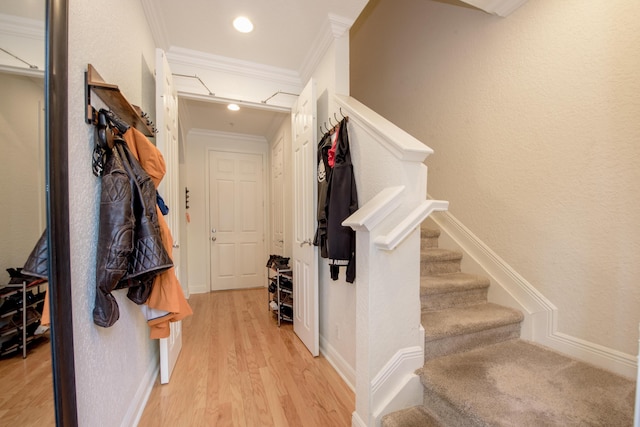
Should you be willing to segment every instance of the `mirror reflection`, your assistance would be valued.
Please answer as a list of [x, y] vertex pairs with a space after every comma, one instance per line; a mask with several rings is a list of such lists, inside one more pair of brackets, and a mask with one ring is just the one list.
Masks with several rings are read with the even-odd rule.
[[55, 425], [53, 397], [51, 359], [48, 327], [41, 320], [47, 282], [24, 274], [21, 269], [46, 226], [45, 187], [45, 98], [44, 94], [45, 4], [42, 0], [25, 0], [17, 2], [0, 2], [0, 144], [3, 153], [0, 157], [0, 300], [0, 373], [3, 389], [0, 399], [0, 425]]

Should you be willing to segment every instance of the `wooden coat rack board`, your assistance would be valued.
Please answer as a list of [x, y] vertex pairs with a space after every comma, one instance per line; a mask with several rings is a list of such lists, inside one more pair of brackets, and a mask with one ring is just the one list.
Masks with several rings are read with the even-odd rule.
[[97, 111], [91, 104], [91, 92], [93, 91], [108, 107], [112, 111], [121, 119], [144, 134], [149, 137], [155, 136], [153, 128], [149, 124], [147, 120], [142, 117], [142, 110], [138, 107], [130, 104], [119, 89], [117, 85], [106, 83], [93, 66], [88, 63], [88, 68], [85, 73], [86, 93], [87, 108], [86, 115], [86, 122], [90, 124], [97, 124]]

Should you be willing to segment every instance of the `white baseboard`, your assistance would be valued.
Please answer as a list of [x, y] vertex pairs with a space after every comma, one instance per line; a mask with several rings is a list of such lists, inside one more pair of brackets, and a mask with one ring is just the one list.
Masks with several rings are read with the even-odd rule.
[[434, 213], [430, 218], [441, 229], [441, 238], [449, 239], [464, 253], [463, 264], [469, 260], [471, 270], [478, 268], [483, 271], [467, 271], [471, 273], [484, 274], [491, 279], [489, 297], [490, 301], [520, 309], [524, 315], [522, 338], [544, 345], [567, 355], [632, 379], [637, 375], [637, 362], [636, 357], [564, 334], [557, 330], [558, 309], [548, 300], [530, 283], [501, 258], [451, 214], [447, 211]]
[[358, 413], [354, 411], [352, 414], [352, 427], [367, 427], [366, 423], [361, 419]]
[[351, 390], [355, 392], [355, 369], [345, 361], [343, 357], [337, 352], [325, 338], [321, 334], [320, 339], [320, 352], [324, 355], [325, 359], [329, 362]]
[[189, 284], [189, 294], [200, 294], [207, 293], [210, 291], [208, 285], [206, 284], [201, 284], [195, 285]]
[[153, 361], [149, 366], [141, 382], [125, 416], [121, 424], [122, 427], [137, 426], [142, 415], [156, 379], [159, 373], [159, 362], [157, 353]]

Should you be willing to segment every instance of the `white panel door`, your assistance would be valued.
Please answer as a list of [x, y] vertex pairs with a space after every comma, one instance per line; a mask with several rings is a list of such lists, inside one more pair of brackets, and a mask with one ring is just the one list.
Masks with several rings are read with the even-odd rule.
[[284, 195], [284, 136], [281, 136], [276, 142], [272, 148], [271, 153], [271, 249], [271, 253], [280, 255], [284, 255], [284, 246], [285, 241], [284, 226], [285, 221], [284, 214], [284, 208], [285, 204]]
[[[158, 131], [156, 138], [156, 145], [163, 155], [166, 165], [166, 173], [158, 189], [170, 210], [166, 220], [173, 238], [172, 257], [176, 274], [179, 278], [180, 252], [179, 241], [179, 200], [178, 189], [179, 185], [178, 132], [178, 104], [177, 93], [172, 81], [172, 75], [164, 51], [157, 48], [156, 53], [156, 120]], [[159, 340], [160, 350], [160, 371], [162, 384], [168, 383], [172, 372], [182, 347], [182, 334], [181, 321], [177, 322], [170, 322], [170, 337]]]
[[211, 290], [243, 289], [264, 286], [265, 257], [264, 250], [264, 198], [263, 155], [257, 154], [209, 151], [209, 205], [211, 258], [210, 262], [211, 274]]
[[300, 95], [292, 113], [293, 136], [294, 224], [292, 259], [294, 290], [294, 331], [315, 357], [319, 354], [319, 327], [318, 282], [317, 272], [318, 264], [317, 248], [313, 244], [316, 219], [317, 192], [316, 187], [316, 154], [317, 150], [316, 137], [316, 107], [315, 82], [312, 78]]

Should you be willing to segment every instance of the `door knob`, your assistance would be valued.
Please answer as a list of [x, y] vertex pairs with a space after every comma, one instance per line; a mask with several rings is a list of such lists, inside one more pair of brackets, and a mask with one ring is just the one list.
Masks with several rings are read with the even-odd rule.
[[215, 242], [217, 239], [214, 235], [212, 238], [211, 236], [211, 241]]

